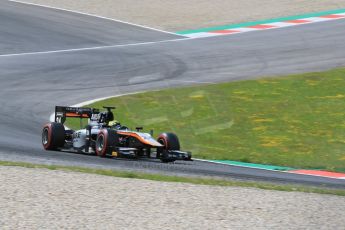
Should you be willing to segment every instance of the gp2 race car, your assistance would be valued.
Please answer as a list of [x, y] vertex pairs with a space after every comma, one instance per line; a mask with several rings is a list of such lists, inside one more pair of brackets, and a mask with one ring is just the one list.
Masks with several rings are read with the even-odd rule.
[[[142, 127], [136, 127], [136, 131], [131, 130], [127, 127], [122, 125], [118, 122], [114, 122], [114, 115], [112, 111], [116, 107], [102, 107], [106, 110], [101, 112], [97, 109], [91, 108], [75, 107], [55, 106], [55, 122], [50, 122], [43, 127], [42, 134], [42, 144], [45, 150], [64, 150], [74, 152], [95, 154], [101, 157], [111, 156], [114, 157], [139, 158], [143, 157], [160, 159], [163, 162], [172, 162], [176, 160], [191, 160], [191, 152], [180, 151], [180, 145], [178, 137], [173, 133], [161, 133], [156, 140], [152, 137], [153, 131], [150, 133], [141, 132]], [[72, 130], [65, 128], [64, 123], [67, 117], [73, 118], [88, 119], [88, 125], [84, 128], [77, 130]]]

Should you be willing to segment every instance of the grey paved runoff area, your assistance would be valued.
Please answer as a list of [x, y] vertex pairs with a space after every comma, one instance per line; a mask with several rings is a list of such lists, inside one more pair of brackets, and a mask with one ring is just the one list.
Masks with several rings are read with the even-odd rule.
[[329, 10], [341, 8], [345, 8], [345, 0], [339, 0], [316, 1], [306, 0], [211, 0], [144, 0], [146, 1], [138, 0], [86, 0], [23, 0], [27, 2], [41, 4], [85, 12], [145, 25], [170, 31], [174, 31], [200, 28], [266, 19]]
[[[192, 40], [186, 40], [182, 37], [92, 17], [5, 1], [0, 1], [0, 12], [0, 30], [5, 32], [0, 33], [0, 105], [0, 160], [23, 161], [37, 163], [71, 165], [100, 168], [132, 170], [177, 175], [221, 177], [230, 179], [259, 180], [286, 183], [301, 183], [309, 185], [345, 188], [345, 180], [330, 179], [230, 166], [224, 166], [196, 161], [192, 162], [179, 162], [167, 165], [156, 161], [139, 161], [108, 159], [101, 159], [96, 157], [62, 152], [47, 152], [42, 150], [41, 141], [41, 127], [46, 122], [55, 105], [70, 105], [94, 98], [139, 91], [198, 84], [202, 82], [218, 82], [292, 73], [323, 70], [344, 65], [345, 61], [344, 42], [345, 33], [343, 29], [345, 20], [314, 24], [290, 28], [257, 32], [212, 38]], [[80, 48], [106, 46], [115, 46], [83, 50], [74, 50]], [[110, 26], [118, 27], [121, 32], [107, 30]], [[68, 51], [37, 53], [35, 52], [72, 49]], [[100, 32], [89, 35], [94, 29]], [[29, 34], [31, 39], [21, 39]], [[152, 43], [144, 42], [157, 41]]]
[[264, 190], [251, 188], [227, 187], [195, 185], [179, 183], [156, 182], [143, 180], [118, 178], [80, 173], [10, 167], [0, 167], [0, 216], [0, 229], [7, 229], [213, 229], [326, 229], [337, 230], [344, 229], [345, 223], [343, 216], [345, 209], [345, 198], [337, 196], [291, 192], [284, 192]]

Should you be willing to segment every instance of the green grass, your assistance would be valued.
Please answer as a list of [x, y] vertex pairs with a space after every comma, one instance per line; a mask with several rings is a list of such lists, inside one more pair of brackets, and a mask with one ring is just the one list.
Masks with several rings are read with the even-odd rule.
[[261, 79], [165, 90], [118, 97], [93, 104], [90, 106], [114, 105], [118, 107], [115, 113], [115, 118], [130, 127], [144, 126], [148, 132], [152, 128], [156, 134], [165, 131], [171, 131], [177, 133], [182, 143], [183, 149], [192, 151], [194, 157], [207, 159], [230, 160], [286, 166], [297, 168], [321, 169], [345, 172], [345, 69], [341, 68], [325, 72], [310, 73], [274, 78]]
[[57, 170], [85, 173], [116, 177], [127, 178], [143, 179], [147, 180], [169, 182], [175, 182], [195, 184], [201, 185], [222, 186], [252, 187], [257, 188], [269, 190], [288, 191], [294, 191], [310, 193], [329, 194], [343, 196], [345, 196], [345, 190], [321, 188], [308, 187], [291, 185], [281, 185], [264, 183], [256, 182], [246, 182], [223, 180], [200, 178], [187, 177], [169, 176], [157, 174], [152, 174], [133, 172], [96, 169], [77, 167], [67, 166], [49, 165], [35, 164], [20, 162], [14, 162], [0, 161], [0, 166], [11, 166], [42, 169]]

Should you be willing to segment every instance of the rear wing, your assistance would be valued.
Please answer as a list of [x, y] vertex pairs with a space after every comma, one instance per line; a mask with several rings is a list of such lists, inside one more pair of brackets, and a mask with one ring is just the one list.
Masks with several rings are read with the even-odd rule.
[[100, 110], [92, 108], [76, 107], [56, 106], [55, 109], [55, 122], [64, 123], [66, 119], [66, 117], [79, 118], [91, 118], [92, 116], [92, 114], [98, 114]]

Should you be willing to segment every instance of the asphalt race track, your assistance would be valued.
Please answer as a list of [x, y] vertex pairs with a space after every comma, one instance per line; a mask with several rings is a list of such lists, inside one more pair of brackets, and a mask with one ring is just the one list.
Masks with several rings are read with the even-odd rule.
[[0, 160], [19, 161], [48, 164], [69, 165], [100, 168], [133, 170], [177, 175], [208, 176], [287, 183], [301, 183], [310, 185], [345, 188], [345, 180], [341, 180], [222, 165], [196, 161], [165, 164], [152, 160], [139, 161], [115, 159], [103, 159], [98, 157], [61, 152], [48, 152], [43, 150], [41, 144], [41, 129], [56, 105], [70, 105], [96, 98], [138, 91], [197, 84], [204, 82], [220, 82], [265, 76], [324, 70], [345, 65], [345, 19], [293, 27], [234, 35], [200, 39], [186, 39], [180, 36], [89, 16], [5, 1], [0, 2]]

